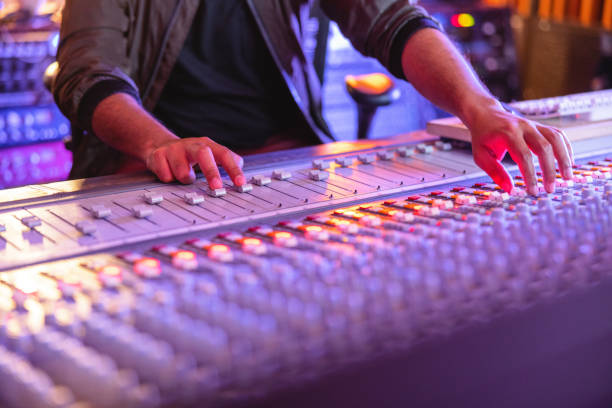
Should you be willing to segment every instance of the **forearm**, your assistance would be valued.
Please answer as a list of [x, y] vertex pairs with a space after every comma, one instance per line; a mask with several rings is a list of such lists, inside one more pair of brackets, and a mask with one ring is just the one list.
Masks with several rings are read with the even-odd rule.
[[117, 93], [106, 98], [100, 102], [94, 111], [91, 124], [94, 132], [99, 139], [114, 148], [126, 154], [145, 162], [152, 151], [161, 146], [179, 138], [168, 130], [141, 107], [139, 103], [130, 95], [122, 93]]
[[482, 108], [501, 108], [500, 104], [488, 91], [477, 77], [472, 69], [444, 33], [433, 29], [423, 29], [413, 35], [405, 45], [402, 56], [402, 65], [406, 79], [412, 83], [419, 92], [439, 107], [457, 116], [467, 124], [474, 122], [475, 117]]

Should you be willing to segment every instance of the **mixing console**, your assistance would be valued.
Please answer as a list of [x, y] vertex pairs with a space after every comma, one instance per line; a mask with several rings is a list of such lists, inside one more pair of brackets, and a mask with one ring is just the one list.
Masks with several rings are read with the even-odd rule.
[[227, 183], [224, 189], [209, 191], [200, 180], [190, 187], [108, 178], [92, 185], [59, 183], [6, 192], [0, 215], [2, 250], [0, 280], [0, 401], [8, 406], [67, 407], [78, 401], [101, 407], [132, 406], [231, 404], [262, 396], [318, 378], [352, 365], [408, 350], [416, 344], [476, 324], [484, 324], [508, 312], [525, 309], [610, 279], [612, 261], [612, 159], [597, 157], [583, 160], [575, 168], [575, 181], [560, 181], [556, 195], [526, 196], [519, 176], [512, 195], [499, 190], [472, 164], [469, 156], [442, 142], [406, 143], [399, 139], [385, 146], [356, 145], [315, 156], [304, 149], [300, 160], [246, 170], [250, 185], [237, 191]]

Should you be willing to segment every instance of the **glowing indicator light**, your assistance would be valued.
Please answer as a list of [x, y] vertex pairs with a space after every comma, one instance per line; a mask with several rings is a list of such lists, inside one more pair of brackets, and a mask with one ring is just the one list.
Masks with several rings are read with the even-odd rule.
[[323, 230], [322, 227], [318, 226], [305, 226], [303, 229], [308, 232], [320, 232]]
[[121, 268], [115, 265], [106, 265], [101, 268], [100, 273], [101, 273], [108, 276], [120, 276], [121, 274]]
[[229, 247], [225, 245], [221, 244], [213, 244], [208, 247], [208, 254], [209, 258], [219, 262], [231, 262], [233, 259], [233, 255]]
[[272, 236], [276, 245], [288, 247], [293, 247], [297, 245], [297, 239], [290, 232], [282, 231], [279, 231], [272, 233]]
[[456, 14], [452, 16], [451, 20], [451, 24], [455, 27], [460, 28], [470, 28], [474, 26], [475, 24], [475, 19], [473, 15], [466, 13], [459, 13], [461, 14]]
[[122, 270], [119, 266], [113, 265], [105, 265], [99, 268], [99, 272], [98, 277], [101, 283], [106, 286], [112, 287], [116, 286], [120, 284], [122, 279]]
[[266, 253], [267, 249], [260, 239], [256, 238], [245, 238], [240, 241], [242, 245], [243, 250], [248, 253], [259, 255]]
[[198, 265], [196, 254], [194, 252], [185, 250], [178, 250], [172, 254], [172, 264], [176, 267], [182, 269], [196, 269]]
[[161, 273], [161, 268], [160, 261], [154, 258], [144, 258], [137, 260], [134, 264], [134, 272], [139, 275], [144, 277], [151, 278], [159, 276]]

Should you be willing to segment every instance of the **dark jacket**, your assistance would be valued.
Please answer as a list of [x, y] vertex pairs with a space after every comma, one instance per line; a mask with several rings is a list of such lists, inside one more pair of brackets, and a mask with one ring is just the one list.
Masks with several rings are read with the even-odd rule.
[[[78, 178], [114, 173], [123, 159], [122, 154], [104, 144], [89, 131], [95, 103], [105, 96], [120, 91], [130, 93], [140, 100], [145, 110], [153, 111], [188, 34], [200, 0], [67, 0], [63, 14], [57, 59], [61, 68], [52, 86], [57, 105], [73, 124], [73, 144], [74, 162], [71, 178]], [[320, 84], [313, 68], [305, 56], [302, 47], [312, 0], [247, 0], [272, 55], [307, 122], [323, 143], [333, 139], [321, 115]], [[360, 53], [377, 58], [384, 65], [392, 69], [391, 53], [398, 38], [408, 25], [418, 20], [429, 20], [427, 13], [412, 0], [320, 0], [321, 9], [336, 23]]]

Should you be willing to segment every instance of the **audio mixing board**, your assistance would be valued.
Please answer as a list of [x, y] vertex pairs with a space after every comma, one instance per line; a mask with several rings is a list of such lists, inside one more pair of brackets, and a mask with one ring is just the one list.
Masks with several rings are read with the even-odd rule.
[[[583, 367], [589, 352], [584, 353], [580, 364], [571, 365], [577, 344], [596, 351], [592, 338], [611, 340], [610, 285], [612, 250], [612, 143], [605, 139], [598, 150], [577, 160], [574, 182], [560, 181], [555, 195], [526, 196], [519, 176], [512, 195], [499, 190], [474, 164], [469, 154], [447, 143], [420, 133], [383, 141], [335, 144], [246, 158], [247, 187], [209, 190], [201, 178], [191, 185], [161, 184], [148, 177], [112, 177], [25, 187], [0, 193], [0, 402], [10, 407], [71, 407], [80, 402], [98, 407], [207, 406], [260, 403], [264, 406], [385, 406], [408, 406], [425, 393], [431, 406], [510, 406], [529, 397], [509, 387], [509, 374], [521, 368], [537, 374], [539, 365], [503, 351], [517, 346], [535, 361]], [[599, 373], [609, 373], [609, 365], [598, 370], [581, 370], [586, 386], [562, 387], [554, 381], [563, 369], [547, 374], [546, 379], [555, 392], [533, 394], [542, 402], [561, 401], [558, 407], [585, 396], [596, 403], [610, 402], [609, 386], [601, 393]], [[472, 327], [487, 328], [489, 334], [475, 333], [477, 354], [445, 353], [443, 346], [430, 353], [426, 364], [394, 358], [409, 355], [412, 349], [451, 336], [454, 348], [466, 342], [457, 334]], [[526, 329], [506, 316], [551, 316], [575, 327], [568, 333], [547, 333], [546, 348], [529, 336], [557, 327], [544, 317]], [[331, 390], [293, 394], [291, 390], [328, 378], [343, 395], [325, 395]], [[347, 386], [340, 386], [337, 374], [365, 367]], [[472, 367], [506, 359], [502, 369]], [[442, 355], [445, 360], [433, 378], [428, 373]], [[437, 387], [452, 383], [448, 401]], [[389, 378], [389, 366], [398, 361], [404, 364]], [[596, 355], [600, 364], [610, 363], [609, 353]], [[599, 312], [607, 316], [592, 324], [588, 317]], [[397, 393], [383, 392], [379, 377]], [[266, 397], [285, 395], [274, 403]]]

